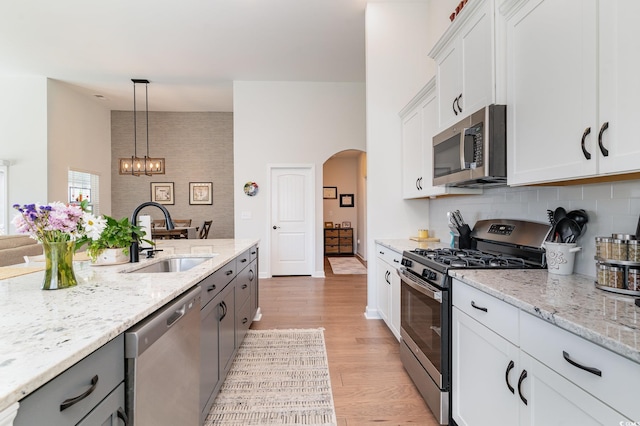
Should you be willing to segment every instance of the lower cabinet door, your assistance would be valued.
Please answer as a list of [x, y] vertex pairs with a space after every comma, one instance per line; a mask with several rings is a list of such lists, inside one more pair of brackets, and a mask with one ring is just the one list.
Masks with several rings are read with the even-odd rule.
[[520, 426], [529, 426], [578, 425], [582, 426], [601, 425], [632, 425], [636, 424], [596, 398], [524, 352], [520, 352], [521, 370], [526, 372], [526, 377], [522, 380], [521, 389], [523, 397], [527, 400], [527, 404], [520, 400]]
[[220, 306], [216, 298], [202, 308], [201, 313], [201, 333], [200, 380], [200, 402], [201, 420], [204, 420], [210, 407], [209, 400], [220, 379], [219, 364], [219, 334], [218, 325], [220, 313]]
[[231, 365], [236, 348], [235, 315], [235, 278], [222, 293], [220, 305], [221, 309], [219, 324], [219, 351], [220, 379], [223, 381]]
[[454, 307], [452, 315], [453, 321], [452, 364], [452, 416], [459, 426], [498, 425], [518, 425], [517, 387], [518, 379], [518, 348], [510, 342], [487, 328], [463, 312]]
[[88, 414], [77, 426], [94, 426], [98, 425], [103, 426], [128, 426], [130, 423], [127, 418], [125, 412], [125, 398], [124, 383], [122, 383]]

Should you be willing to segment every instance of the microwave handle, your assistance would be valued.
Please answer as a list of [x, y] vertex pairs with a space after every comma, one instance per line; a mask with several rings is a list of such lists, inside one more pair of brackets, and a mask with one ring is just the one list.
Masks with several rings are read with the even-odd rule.
[[[472, 163], [472, 161], [465, 162], [465, 137], [466, 133], [469, 128], [465, 127], [466, 128], [463, 128], [460, 134], [460, 169], [462, 170], [466, 170], [470, 169], [470, 167], [466, 165]], [[472, 152], [471, 153], [472, 157], [473, 157], [473, 145], [471, 148]], [[471, 160], [473, 160], [473, 158], [470, 159]]]

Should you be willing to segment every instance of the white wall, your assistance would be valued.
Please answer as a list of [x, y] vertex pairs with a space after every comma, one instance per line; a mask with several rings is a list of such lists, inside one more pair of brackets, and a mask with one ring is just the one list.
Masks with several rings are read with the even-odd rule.
[[111, 214], [111, 137], [110, 110], [100, 104], [99, 100], [80, 93], [72, 86], [59, 81], [49, 79], [48, 84], [47, 110], [48, 114], [48, 201], [68, 201], [68, 170], [73, 170], [91, 173], [100, 176], [100, 214]]
[[[316, 232], [315, 251], [315, 276], [323, 276], [324, 270], [322, 241], [323, 223], [322, 207], [323, 163], [333, 154], [348, 149], [365, 150], [365, 89], [363, 84], [351, 83], [279, 82], [258, 82], [236, 81], [234, 85], [234, 176], [235, 238], [260, 238], [260, 274], [262, 278], [270, 276], [270, 231], [269, 190], [267, 186], [269, 165], [315, 165], [316, 174], [315, 181], [316, 192], [315, 203]], [[252, 180], [260, 185], [257, 196], [249, 197], [243, 193], [244, 183]]]
[[[39, 202], [66, 201], [68, 197], [67, 173], [70, 168], [97, 173], [101, 175], [101, 204], [108, 212], [111, 202], [110, 169], [110, 124], [109, 111], [100, 105], [98, 101], [77, 92], [69, 85], [42, 77], [7, 77], [0, 79], [0, 159], [10, 161], [9, 172], [9, 205]], [[15, 215], [9, 212], [10, 219]], [[10, 234], [16, 229], [9, 229]]]
[[[8, 169], [9, 176], [8, 205], [39, 202], [44, 203], [48, 202], [47, 189], [47, 172], [48, 168], [47, 155], [47, 82], [46, 77], [6, 77], [0, 78], [0, 145], [0, 159], [10, 161]], [[8, 213], [9, 221], [14, 217], [15, 212], [12, 208]], [[15, 233], [15, 228], [10, 227], [7, 233]]]
[[[401, 125], [398, 113], [431, 78], [432, 60], [428, 58], [428, 7], [426, 2], [375, 2], [367, 4], [366, 17], [367, 161], [367, 252], [374, 253], [374, 240], [381, 238], [408, 238], [427, 222], [429, 213], [428, 200], [416, 200], [406, 201], [402, 199], [401, 180]], [[375, 283], [375, 262], [373, 258], [368, 261], [368, 286], [367, 317], [377, 317]]]

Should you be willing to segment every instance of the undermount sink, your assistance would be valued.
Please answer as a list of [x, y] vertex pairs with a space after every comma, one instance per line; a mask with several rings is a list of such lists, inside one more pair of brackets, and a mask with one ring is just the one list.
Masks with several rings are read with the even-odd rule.
[[183, 272], [191, 269], [196, 266], [197, 266], [206, 261], [212, 259], [211, 255], [206, 257], [189, 257], [169, 258], [165, 258], [159, 261], [130, 270], [122, 272], [131, 273], [155, 273], [178, 272]]

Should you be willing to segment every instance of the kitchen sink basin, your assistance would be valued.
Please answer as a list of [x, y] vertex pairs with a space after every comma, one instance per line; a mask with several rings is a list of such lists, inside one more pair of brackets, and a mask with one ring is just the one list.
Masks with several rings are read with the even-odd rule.
[[210, 256], [205, 257], [189, 257], [169, 258], [165, 258], [159, 261], [130, 270], [123, 272], [130, 273], [155, 273], [178, 272], [183, 272], [189, 270], [198, 265], [213, 258]]

